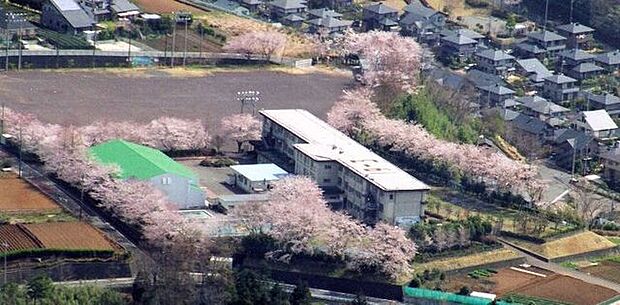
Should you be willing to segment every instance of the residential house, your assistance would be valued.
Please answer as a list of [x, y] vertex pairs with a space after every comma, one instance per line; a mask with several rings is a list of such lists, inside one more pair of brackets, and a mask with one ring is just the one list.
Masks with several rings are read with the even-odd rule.
[[511, 127], [516, 129], [527, 134], [535, 136], [537, 140], [541, 143], [543, 143], [552, 136], [553, 132], [549, 125], [542, 121], [537, 118], [520, 113], [505, 109], [504, 114], [505, 119]]
[[261, 7], [265, 2], [262, 0], [241, 0], [240, 3], [240, 5], [248, 9], [250, 13], [258, 13]]
[[538, 96], [527, 96], [515, 98], [521, 105], [523, 109], [523, 113], [530, 116], [535, 117], [553, 127], [562, 126], [565, 122], [565, 117], [570, 111], [570, 109], [563, 107]]
[[341, 33], [345, 31], [351, 27], [353, 21], [349, 20], [342, 20], [336, 17], [330, 16], [323, 18], [317, 18], [306, 21], [309, 25], [309, 33], [325, 33], [328, 35], [333, 35]]
[[440, 36], [442, 37], [454, 35], [463, 35], [477, 41], [479, 45], [485, 44], [484, 43], [485, 38], [487, 37], [475, 31], [465, 28], [460, 28], [458, 29], [445, 29], [440, 32]]
[[285, 17], [280, 19], [280, 22], [284, 25], [289, 26], [295, 28], [300, 28], [303, 23], [305, 19], [302, 17], [296, 14], [290, 14]]
[[369, 5], [363, 8], [363, 26], [366, 31], [375, 30], [379, 30], [390, 31], [395, 28], [399, 24], [397, 23], [398, 17], [398, 10], [397, 10], [380, 2], [378, 3]]
[[326, 8], [321, 8], [317, 9], [307, 10], [307, 18], [310, 19], [326, 18], [331, 17], [336, 18], [340, 18], [343, 16], [342, 14], [330, 9]]
[[417, 38], [419, 42], [435, 43], [439, 41], [440, 33], [444, 28], [446, 23], [447, 17], [445, 13], [438, 11], [424, 5], [417, 0], [414, 0], [404, 8], [404, 13], [401, 17], [399, 22], [403, 33]]
[[588, 48], [593, 40], [594, 29], [579, 23], [571, 23], [562, 25], [556, 27], [557, 33], [567, 39], [566, 43], [568, 48]]
[[620, 51], [618, 50], [614, 50], [616, 51], [613, 51], [598, 55], [595, 59], [596, 63], [598, 64], [610, 73], [616, 73], [620, 71]]
[[136, 180], [148, 182], [158, 189], [165, 193], [168, 199], [180, 208], [205, 207], [205, 200], [203, 192], [198, 185], [198, 176], [185, 166], [173, 160], [158, 150], [122, 140], [113, 140], [91, 147], [89, 151], [93, 158], [102, 164], [109, 165], [115, 165], [120, 169], [119, 178], [126, 180]]
[[584, 172], [588, 172], [593, 155], [594, 157], [598, 152], [598, 144], [594, 138], [583, 131], [576, 130], [571, 128], [562, 129], [556, 130], [554, 134], [553, 145], [554, 158], [556, 165], [569, 171], [581, 169]]
[[504, 86], [504, 87], [508, 86], [506, 82], [498, 75], [486, 73], [477, 69], [472, 69], [467, 72], [466, 78], [477, 88], [488, 86], [497, 85]]
[[599, 156], [602, 162], [604, 170], [603, 175], [604, 178], [608, 183], [611, 186], [615, 189], [620, 189], [620, 148], [617, 144], [614, 148], [608, 150], [600, 153]]
[[214, 2], [212, 2], [212, 5], [220, 9], [233, 14], [240, 16], [246, 16], [250, 14], [250, 10], [247, 8], [241, 5], [239, 2], [231, 0], [217, 0]]
[[77, 0], [78, 3], [86, 13], [98, 22], [111, 19], [112, 15], [110, 9], [110, 0]]
[[610, 94], [603, 94], [599, 95], [590, 93], [586, 93], [587, 106], [586, 110], [605, 110], [613, 118], [620, 118], [620, 97]]
[[560, 73], [564, 73], [578, 80], [589, 78], [600, 74], [605, 70], [593, 63], [595, 56], [580, 49], [568, 49], [559, 53], [557, 62], [556, 63], [557, 69]]
[[546, 77], [543, 87], [543, 96], [557, 103], [563, 102], [572, 101], [576, 99], [580, 88], [576, 86], [577, 80], [567, 76], [560, 74]]
[[457, 34], [440, 38], [440, 46], [439, 55], [442, 60], [443, 61], [448, 64], [454, 62], [463, 62], [470, 59], [476, 51], [478, 42], [464, 35]]
[[542, 87], [544, 83], [545, 78], [553, 75], [553, 73], [543, 64], [536, 58], [530, 58], [526, 59], [516, 60], [516, 73], [527, 78], [531, 82], [533, 86], [538, 87]]
[[481, 105], [491, 108], [503, 105], [505, 100], [514, 98], [515, 91], [500, 85], [496, 84], [494, 85], [479, 87], [480, 93], [479, 100]]
[[505, 76], [507, 75], [507, 73], [514, 70], [514, 57], [500, 50], [487, 49], [487, 50], [478, 51], [475, 56], [477, 63], [477, 69], [490, 74]]
[[233, 185], [248, 193], [261, 193], [267, 191], [273, 187], [273, 183], [289, 175], [290, 174], [278, 166], [272, 163], [266, 164], [258, 164], [236, 165], [231, 166], [232, 173], [229, 177], [229, 184]]
[[592, 111], [583, 111], [579, 116], [575, 123], [576, 128], [583, 130], [588, 134], [601, 141], [608, 140], [616, 137], [615, 133], [617, 132], [618, 127], [614, 121], [605, 110], [594, 110]]
[[139, 7], [127, 0], [110, 0], [109, 5], [109, 9], [113, 18], [133, 18], [139, 16], [141, 11]]
[[3, 38], [9, 35], [12, 37], [12, 35], [20, 35], [23, 37], [30, 37], [35, 35], [37, 27], [27, 20], [27, 15], [20, 13], [8, 11], [4, 8], [0, 8], [0, 33]]
[[428, 186], [379, 156], [307, 111], [300, 109], [286, 109], [284, 110], [265, 110], [259, 111], [263, 118], [263, 144], [257, 147], [259, 162], [275, 159], [286, 167], [292, 165], [295, 174], [306, 176], [314, 180], [323, 190], [327, 201], [335, 207], [341, 207], [351, 215], [367, 223], [374, 223], [381, 221], [400, 226], [409, 226], [418, 221], [423, 214], [423, 203], [429, 190]]
[[532, 32], [527, 35], [527, 41], [519, 44], [516, 47], [516, 51], [523, 58], [536, 58], [540, 59], [547, 58], [554, 59], [558, 53], [566, 48], [566, 38], [550, 31], [544, 30], [542, 31]]
[[294, 14], [300, 16], [304, 16], [307, 9], [306, 1], [302, 0], [275, 0], [268, 3], [270, 11], [270, 17], [275, 20], [280, 20], [284, 18], [289, 15]]
[[85, 12], [79, 4], [73, 0], [48, 0], [42, 4], [41, 15], [41, 24], [45, 27], [62, 33], [77, 34], [86, 30], [92, 30], [96, 22], [94, 18]]

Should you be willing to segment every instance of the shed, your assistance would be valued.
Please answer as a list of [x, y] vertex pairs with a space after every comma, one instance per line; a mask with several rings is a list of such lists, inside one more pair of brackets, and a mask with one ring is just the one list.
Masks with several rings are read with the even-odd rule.
[[285, 170], [272, 163], [260, 164], [238, 165], [231, 166], [232, 172], [230, 184], [237, 186], [247, 193], [258, 193], [266, 191], [271, 188], [271, 183], [289, 175]]

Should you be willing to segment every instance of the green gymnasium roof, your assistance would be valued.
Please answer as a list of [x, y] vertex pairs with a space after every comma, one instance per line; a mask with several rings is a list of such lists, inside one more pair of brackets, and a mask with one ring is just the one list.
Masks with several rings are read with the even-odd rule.
[[125, 179], [132, 178], [140, 180], [147, 180], [154, 177], [165, 174], [174, 174], [193, 180], [197, 183], [197, 176], [190, 169], [175, 161], [158, 150], [122, 140], [112, 140], [107, 142], [96, 145], [90, 148], [90, 154], [98, 161], [103, 164], [119, 166], [121, 171], [120, 178]]

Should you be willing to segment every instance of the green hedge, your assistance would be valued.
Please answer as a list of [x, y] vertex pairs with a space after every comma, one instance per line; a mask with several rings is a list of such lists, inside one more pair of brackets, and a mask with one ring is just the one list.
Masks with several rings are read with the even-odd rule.
[[104, 250], [82, 249], [26, 249], [1, 253], [0, 254], [0, 259], [5, 257], [12, 259], [26, 258], [30, 258], [36, 256], [54, 256], [52, 255], [63, 256], [69, 258], [109, 258], [114, 256], [115, 252], [112, 250]]

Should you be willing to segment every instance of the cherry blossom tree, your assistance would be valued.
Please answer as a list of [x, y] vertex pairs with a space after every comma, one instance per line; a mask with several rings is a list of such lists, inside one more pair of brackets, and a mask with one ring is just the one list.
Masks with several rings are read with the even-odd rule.
[[230, 139], [235, 141], [237, 144], [238, 150], [240, 153], [243, 143], [254, 140], [260, 140], [262, 126], [260, 120], [249, 114], [235, 114], [225, 117], [221, 121], [221, 129], [225, 136]]
[[484, 181], [501, 189], [514, 190], [536, 194], [533, 199], [539, 198], [544, 188], [544, 184], [537, 178], [537, 171], [535, 167], [524, 163], [512, 160], [501, 154], [486, 148], [468, 144], [459, 144], [441, 140], [428, 133], [422, 126], [399, 120], [389, 119], [380, 113], [375, 104], [371, 101], [372, 93], [367, 88], [348, 92], [334, 105], [328, 114], [328, 122], [343, 132], [353, 135], [361, 131], [375, 143], [392, 151], [406, 154], [414, 158], [447, 164], [451, 167], [472, 178]]
[[364, 33], [356, 33], [352, 31], [348, 31], [345, 35], [344, 44], [344, 49], [346, 53], [355, 54], [366, 61], [367, 65], [367, 69], [364, 73], [364, 80], [370, 87], [381, 87], [386, 90], [397, 94], [404, 91], [410, 91], [416, 86], [418, 73], [420, 69], [421, 53], [421, 49], [417, 42], [412, 38], [408, 37], [404, 37], [395, 32], [375, 31]]
[[167, 151], [190, 150], [196, 150], [205, 148], [208, 144], [210, 138], [204, 126], [200, 120], [185, 120], [167, 117], [162, 117], [152, 121], [146, 127], [146, 137], [145, 144], [155, 148]]
[[261, 55], [265, 57], [266, 61], [270, 61], [271, 57], [279, 52], [282, 52], [287, 42], [287, 38], [285, 34], [275, 31], [269, 30], [267, 31], [260, 31], [248, 32], [231, 38], [223, 48], [227, 51], [245, 54], [249, 61], [252, 55]]
[[385, 224], [379, 224], [374, 228], [368, 227], [342, 213], [333, 212], [328, 206], [322, 195], [320, 188], [307, 177], [289, 177], [278, 181], [270, 194], [270, 200], [265, 204], [247, 205], [237, 210], [238, 216], [246, 221], [251, 229], [265, 232], [279, 242], [280, 250], [269, 253], [268, 258], [275, 259], [286, 262], [298, 254], [312, 255], [321, 254], [345, 261], [349, 269], [360, 272], [371, 271], [393, 279], [410, 272], [409, 262], [415, 255], [415, 245], [406, 236], [404, 230]]

